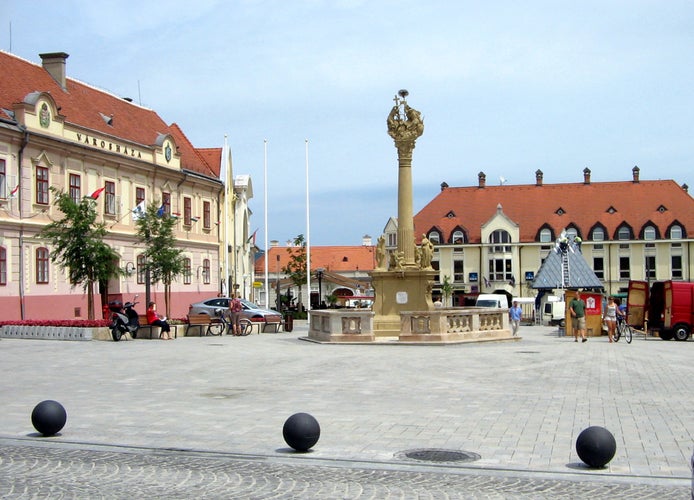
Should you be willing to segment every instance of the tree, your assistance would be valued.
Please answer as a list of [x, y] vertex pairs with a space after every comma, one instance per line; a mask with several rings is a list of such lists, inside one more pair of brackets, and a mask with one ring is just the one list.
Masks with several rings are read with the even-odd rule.
[[107, 233], [105, 223], [96, 223], [96, 199], [85, 197], [77, 204], [69, 194], [55, 188], [51, 188], [55, 195], [54, 205], [64, 214], [62, 218], [51, 223], [40, 231], [39, 237], [50, 241], [51, 250], [50, 257], [52, 261], [68, 272], [69, 283], [74, 287], [80, 283], [87, 294], [88, 304], [88, 319], [95, 320], [94, 299], [94, 284], [122, 274], [122, 270], [118, 266], [118, 255], [104, 240]]
[[441, 286], [441, 290], [444, 298], [444, 306], [450, 306], [449, 302], [449, 298], [451, 297], [453, 289], [452, 285], [450, 281], [450, 277], [445, 274], [443, 282]]
[[145, 269], [149, 272], [149, 278], [152, 283], [161, 282], [164, 286], [164, 294], [166, 315], [170, 317], [170, 302], [171, 284], [177, 276], [184, 272], [184, 259], [181, 248], [176, 248], [177, 241], [174, 235], [174, 229], [177, 219], [165, 213], [155, 204], [149, 204], [143, 215], [137, 219], [136, 225], [139, 242], [144, 244]]
[[298, 302], [297, 307], [300, 312], [302, 304], [302, 299], [301, 295], [302, 285], [306, 283], [307, 277], [307, 265], [306, 242], [302, 233], [293, 239], [293, 246], [286, 249], [289, 255], [289, 260], [287, 264], [282, 270], [285, 275], [289, 277], [293, 284], [298, 287]]

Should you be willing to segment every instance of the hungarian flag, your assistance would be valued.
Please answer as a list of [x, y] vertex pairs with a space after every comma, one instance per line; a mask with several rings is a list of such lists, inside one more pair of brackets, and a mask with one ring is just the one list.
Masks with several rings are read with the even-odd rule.
[[105, 187], [102, 187], [93, 192], [90, 196], [91, 198], [95, 200], [98, 199], [99, 195], [105, 190]]
[[10, 193], [10, 198], [14, 198], [17, 194], [19, 190], [19, 183]]

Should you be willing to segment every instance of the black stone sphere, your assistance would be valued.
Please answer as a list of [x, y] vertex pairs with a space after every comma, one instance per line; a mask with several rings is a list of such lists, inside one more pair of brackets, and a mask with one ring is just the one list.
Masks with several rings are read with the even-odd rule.
[[616, 442], [614, 436], [605, 428], [598, 426], [592, 426], [583, 430], [579, 435], [576, 442], [576, 451], [581, 460], [589, 466], [593, 468], [603, 468], [614, 457], [616, 450]]
[[316, 444], [320, 436], [320, 427], [317, 421], [312, 415], [305, 413], [296, 413], [288, 418], [285, 422], [283, 428], [283, 435], [284, 439], [288, 445], [298, 451], [307, 451]]
[[36, 430], [45, 436], [52, 436], [59, 432], [65, 425], [67, 418], [67, 413], [63, 406], [58, 402], [51, 400], [45, 400], [36, 405], [32, 412], [31, 418], [32, 423]]

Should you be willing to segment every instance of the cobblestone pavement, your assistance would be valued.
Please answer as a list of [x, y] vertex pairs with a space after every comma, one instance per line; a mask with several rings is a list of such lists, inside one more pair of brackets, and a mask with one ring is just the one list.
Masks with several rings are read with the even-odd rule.
[[[307, 333], [304, 325], [292, 332], [241, 337], [185, 337], [175, 341], [83, 342], [3, 339], [0, 343], [0, 365], [6, 375], [0, 382], [0, 496], [10, 498], [164, 498], [689, 498], [693, 439], [694, 391], [690, 378], [693, 343], [636, 338], [632, 344], [608, 344], [606, 338], [592, 338], [584, 345], [544, 327], [523, 327], [521, 342], [436, 346], [319, 345], [298, 340]], [[617, 439], [617, 454], [604, 470], [594, 471], [583, 466], [575, 451], [576, 435], [591, 424], [607, 427]], [[284, 420], [300, 410], [313, 414], [321, 424], [321, 438], [310, 454], [291, 453], [281, 437]], [[68, 412], [68, 423], [57, 437], [40, 438], [29, 421], [32, 408], [44, 398], [60, 401]], [[405, 451], [423, 449], [478, 454], [477, 461], [436, 463], [402, 458]]]

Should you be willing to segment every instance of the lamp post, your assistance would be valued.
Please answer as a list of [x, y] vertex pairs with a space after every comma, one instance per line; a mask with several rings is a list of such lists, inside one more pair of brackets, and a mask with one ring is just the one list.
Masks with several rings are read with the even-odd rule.
[[316, 270], [316, 274], [318, 282], [318, 307], [320, 310], [322, 303], [322, 282], [323, 274], [325, 270], [324, 268], [317, 268]]
[[281, 312], [281, 308], [280, 287], [280, 256], [279, 253], [276, 257], [277, 263], [277, 272], [276, 295], [276, 303], [277, 311]]

